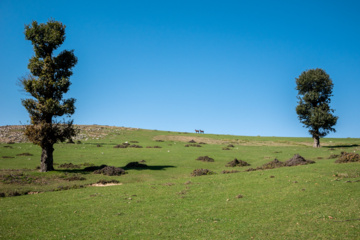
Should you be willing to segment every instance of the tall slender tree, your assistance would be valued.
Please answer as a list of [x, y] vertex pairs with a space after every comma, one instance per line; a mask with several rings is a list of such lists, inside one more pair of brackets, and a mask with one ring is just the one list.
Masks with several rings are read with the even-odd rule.
[[314, 140], [313, 147], [320, 147], [320, 137], [326, 136], [330, 131], [334, 132], [336, 131], [333, 127], [337, 124], [338, 117], [333, 115], [334, 111], [329, 105], [331, 101], [330, 97], [332, 96], [333, 83], [328, 74], [323, 70], [318, 68], [305, 71], [296, 79], [298, 94], [298, 105], [296, 109], [300, 122], [304, 124], [304, 127], [309, 128], [309, 132], [312, 136]]
[[25, 39], [30, 40], [34, 48], [35, 55], [29, 61], [28, 67], [30, 74], [21, 78], [20, 81], [26, 92], [30, 94], [32, 98], [22, 100], [22, 104], [27, 110], [30, 116], [31, 124], [26, 127], [25, 134], [34, 144], [38, 145], [42, 148], [41, 161], [41, 172], [45, 172], [53, 170], [53, 158], [54, 144], [60, 141], [64, 141], [71, 138], [76, 135], [77, 131], [73, 124], [73, 120], [68, 119], [61, 122], [56, 118], [64, 116], [69, 118], [75, 111], [75, 98], [63, 99], [63, 94], [67, 93], [71, 84], [69, 78], [73, 74], [71, 70], [77, 63], [77, 59], [74, 54], [73, 50], [69, 51], [65, 50], [61, 52], [56, 56], [53, 56], [54, 52], [65, 40], [65, 28], [67, 27], [60, 22], [51, 19], [46, 23], [39, 24], [35, 21], [28, 25], [25, 25]]

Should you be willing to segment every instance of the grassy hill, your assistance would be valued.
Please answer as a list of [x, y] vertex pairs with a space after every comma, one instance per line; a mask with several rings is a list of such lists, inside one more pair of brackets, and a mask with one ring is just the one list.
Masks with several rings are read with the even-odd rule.
[[[360, 215], [360, 162], [346, 163], [334, 163], [342, 152], [358, 153], [360, 149], [360, 139], [321, 139], [322, 148], [312, 149], [312, 138], [255, 137], [169, 132], [93, 125], [95, 126], [79, 126], [81, 131], [74, 144], [61, 143], [55, 146], [54, 159], [56, 172], [40, 173], [36, 169], [40, 162], [40, 148], [23, 140], [11, 144], [11, 132], [22, 132], [18, 129], [3, 131], [0, 146], [0, 211], [0, 239], [60, 239], [64, 238], [83, 239], [289, 239], [359, 239]], [[304, 165], [252, 171], [275, 159], [284, 162], [292, 158], [296, 154], [316, 163]], [[126, 169], [126, 175], [112, 176], [92, 173], [102, 165]], [[248, 162], [251, 166], [239, 167], [226, 167], [227, 163], [236, 159]], [[207, 169], [215, 174], [193, 177], [192, 173], [196, 169]], [[207, 156], [215, 160], [211, 162], [195, 160], [202, 156]], [[106, 182], [118, 184], [97, 187], [91, 185]], [[129, 164], [136, 162], [143, 165]]]

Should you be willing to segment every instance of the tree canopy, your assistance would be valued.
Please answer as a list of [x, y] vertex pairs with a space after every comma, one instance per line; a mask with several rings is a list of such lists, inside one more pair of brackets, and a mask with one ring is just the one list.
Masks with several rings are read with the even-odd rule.
[[314, 147], [320, 147], [320, 137], [326, 136], [330, 131], [334, 132], [336, 131], [334, 127], [337, 123], [338, 117], [333, 115], [334, 111], [329, 105], [331, 101], [333, 85], [333, 83], [329, 76], [324, 70], [318, 68], [305, 71], [296, 79], [298, 94], [298, 105], [296, 109], [300, 122], [304, 124], [304, 127], [308, 128], [314, 140]]
[[25, 39], [30, 40], [34, 48], [35, 55], [29, 61], [28, 68], [31, 73], [20, 79], [25, 91], [29, 93], [33, 98], [23, 99], [22, 103], [30, 115], [31, 124], [26, 127], [25, 133], [31, 142], [38, 145], [42, 148], [41, 165], [41, 171], [45, 172], [53, 169], [53, 145], [59, 141], [64, 141], [76, 135], [76, 131], [71, 120], [60, 122], [55, 118], [65, 116], [70, 117], [75, 111], [75, 98], [63, 99], [63, 95], [68, 92], [71, 84], [69, 77], [73, 74], [72, 69], [77, 64], [77, 59], [73, 51], [64, 50], [56, 56], [53, 56], [54, 51], [65, 41], [65, 28], [67, 27], [60, 22], [50, 19], [47, 23], [38, 24], [35, 20], [30, 24], [25, 26]]

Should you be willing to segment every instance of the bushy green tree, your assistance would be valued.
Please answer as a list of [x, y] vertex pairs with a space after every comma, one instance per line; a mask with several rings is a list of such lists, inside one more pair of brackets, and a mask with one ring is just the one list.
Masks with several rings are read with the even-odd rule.
[[338, 117], [333, 115], [334, 111], [329, 105], [331, 101], [330, 97], [332, 96], [333, 83], [328, 74], [323, 70], [318, 68], [305, 71], [296, 79], [298, 94], [298, 105], [296, 109], [300, 122], [304, 124], [304, 127], [309, 128], [309, 132], [312, 136], [314, 140], [314, 147], [320, 147], [320, 137], [326, 136], [330, 131], [335, 132], [334, 126], [337, 124]]
[[73, 124], [73, 120], [59, 122], [56, 118], [64, 116], [69, 117], [75, 112], [75, 99], [71, 98], [67, 99], [63, 99], [63, 94], [67, 93], [71, 84], [69, 78], [73, 74], [71, 70], [77, 63], [77, 59], [74, 54], [73, 50], [69, 51], [65, 50], [61, 52], [56, 56], [53, 56], [54, 52], [65, 40], [65, 30], [66, 26], [59, 22], [51, 19], [46, 23], [39, 24], [35, 21], [25, 27], [25, 39], [30, 40], [34, 48], [35, 55], [29, 61], [28, 68], [31, 74], [21, 78], [20, 81], [26, 92], [30, 94], [32, 98], [22, 100], [22, 103], [29, 113], [31, 121], [30, 125], [26, 126], [25, 134], [34, 144], [38, 145], [42, 148], [41, 161], [41, 171], [45, 172], [53, 170], [53, 145], [60, 141], [64, 141], [71, 138], [76, 135], [77, 131]]

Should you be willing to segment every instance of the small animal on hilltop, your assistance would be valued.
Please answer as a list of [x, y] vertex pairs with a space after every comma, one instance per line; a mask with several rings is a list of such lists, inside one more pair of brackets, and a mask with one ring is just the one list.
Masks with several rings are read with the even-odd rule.
[[195, 132], [197, 133], [201, 132], [199, 130], [195, 129]]
[[200, 133], [204, 133], [204, 130], [200, 130], [199, 129]]

